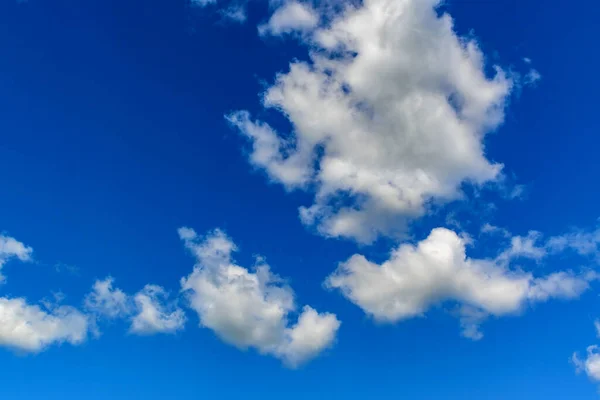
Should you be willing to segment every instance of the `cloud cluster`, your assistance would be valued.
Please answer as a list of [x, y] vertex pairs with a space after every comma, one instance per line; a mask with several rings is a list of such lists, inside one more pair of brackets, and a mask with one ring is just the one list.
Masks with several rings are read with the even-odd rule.
[[[475, 39], [456, 34], [451, 16], [439, 12], [440, 0], [364, 0], [360, 2], [331, 2], [326, 6], [302, 0], [271, 0], [272, 14], [258, 29], [260, 36], [292, 35], [309, 49], [309, 60], [293, 62], [262, 95], [263, 107], [279, 111], [289, 122], [288, 128], [258, 120], [242, 109], [226, 117], [251, 144], [249, 161], [287, 189], [313, 192], [313, 203], [299, 209], [300, 220], [325, 236], [350, 238], [362, 243], [371, 243], [381, 236], [403, 237], [409, 222], [424, 215], [432, 203], [459, 198], [463, 184], [481, 185], [499, 179], [503, 166], [485, 156], [485, 135], [503, 123], [505, 104], [518, 79], [497, 66], [490, 66]], [[518, 258], [539, 262], [550, 254], [571, 250], [583, 256], [597, 256], [600, 232], [575, 232], [543, 240], [540, 232], [530, 231], [526, 236], [512, 236], [508, 230], [486, 224], [481, 233], [497, 234], [510, 243], [492, 258], [474, 258], [467, 256], [468, 239], [448, 229], [436, 228], [421, 242], [399, 244], [381, 264], [358, 253], [348, 258], [325, 281], [327, 287], [338, 291], [376, 320], [391, 323], [424, 315], [434, 306], [452, 303], [464, 336], [476, 340], [483, 338], [480, 326], [487, 318], [521, 313], [529, 304], [579, 297], [599, 275], [594, 272], [561, 271], [539, 276], [511, 267]], [[219, 229], [201, 237], [191, 228], [179, 228], [179, 237], [197, 261], [191, 273], [180, 280], [182, 292], [203, 325], [224, 341], [240, 349], [252, 348], [294, 367], [311, 360], [333, 345], [341, 323], [335, 314], [297, 306], [292, 289], [259, 257], [252, 269], [238, 265], [232, 256], [237, 249], [233, 241]], [[29, 304], [25, 299], [0, 297], [0, 345], [35, 353], [54, 343], [82, 344], [96, 319], [125, 319], [130, 323], [129, 332], [141, 335], [179, 332], [187, 322], [184, 312], [163, 287], [150, 284], [131, 295], [114, 286], [113, 278], [96, 281], [84, 301], [84, 312], [69, 306], [41, 306]], [[30, 261], [33, 249], [10, 237], [0, 235], [0, 270], [10, 260]], [[590, 345], [584, 358], [572, 355], [576, 367], [600, 382], [600, 349]], [[220, 12], [225, 16], [240, 22], [246, 21], [246, 0], [232, 0]], [[531, 67], [521, 83], [534, 86], [542, 76]], [[195, 6], [204, 7], [218, 0], [190, 0]], [[519, 185], [506, 197], [520, 197], [524, 188]]]
[[501, 68], [495, 67], [493, 77], [486, 74], [485, 58], [474, 39], [456, 36], [450, 15], [436, 13], [437, 0], [366, 0], [359, 6], [348, 6], [319, 25], [316, 16], [308, 18], [308, 6], [289, 1], [276, 11], [268, 25], [291, 28], [302, 18], [276, 19], [277, 15], [292, 15], [290, 9], [306, 11], [304, 30], [303, 41], [310, 49], [310, 61], [292, 61], [289, 71], [278, 75], [273, 85], [267, 89], [263, 99], [264, 106], [281, 111], [291, 124], [291, 132], [281, 131], [265, 122], [253, 120], [248, 112], [239, 111], [227, 117], [252, 144], [250, 163], [265, 170], [269, 177], [291, 189], [316, 187], [314, 204], [300, 209], [301, 220], [308, 225], [315, 224], [323, 235], [352, 238], [365, 243], [372, 242], [379, 235], [402, 234], [408, 219], [423, 215], [429, 201], [453, 199], [460, 195], [459, 186], [465, 182], [480, 184], [497, 178], [503, 166], [487, 159], [484, 151], [483, 136], [503, 122], [505, 102], [514, 83]]
[[184, 328], [186, 318], [182, 309], [177, 306], [176, 302], [168, 302], [168, 294], [162, 287], [155, 285], [146, 285], [143, 289], [132, 296], [125, 294], [121, 289], [113, 287], [113, 277], [108, 277], [103, 280], [99, 280], [94, 283], [92, 290], [85, 299], [85, 308], [94, 316], [111, 319], [121, 318], [130, 319], [131, 323], [129, 333], [144, 335], [159, 333], [174, 333]]
[[256, 348], [260, 353], [274, 355], [292, 368], [313, 358], [333, 343], [340, 323], [334, 314], [318, 312], [309, 306], [304, 306], [294, 325], [290, 326], [289, 318], [296, 310], [293, 291], [279, 277], [272, 273], [265, 261], [259, 258], [252, 271], [236, 264], [231, 255], [236, 249], [235, 244], [221, 230], [215, 230], [202, 239], [191, 228], [180, 228], [179, 234], [188, 250], [193, 254], [197, 262], [192, 273], [181, 280], [182, 288], [188, 293], [191, 307], [198, 313], [201, 325], [212, 330], [223, 340], [241, 349]]
[[504, 252], [497, 259], [473, 259], [466, 255], [466, 240], [450, 230], [436, 227], [427, 238], [414, 245], [405, 243], [393, 250], [388, 260], [380, 264], [369, 261], [364, 256], [357, 254], [340, 264], [335, 272], [327, 278], [326, 285], [330, 288], [340, 290], [344, 296], [378, 321], [393, 322], [423, 315], [433, 306], [447, 302], [457, 303], [460, 307], [458, 312], [465, 336], [478, 339], [482, 336], [478, 329], [479, 323], [489, 315], [498, 316], [517, 313], [530, 303], [547, 301], [552, 298], [574, 299], [589, 288], [589, 282], [597, 279], [598, 275], [591, 272], [577, 275], [572, 272], [558, 272], [534, 279], [532, 274], [506, 268]]

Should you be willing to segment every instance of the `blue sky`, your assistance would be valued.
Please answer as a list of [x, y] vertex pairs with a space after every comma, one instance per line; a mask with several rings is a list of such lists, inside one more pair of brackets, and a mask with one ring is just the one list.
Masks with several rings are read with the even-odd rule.
[[598, 122], [594, 110], [600, 60], [595, 52], [595, 4], [569, 8], [557, 2], [467, 1], [364, 0], [351, 8], [341, 1], [136, 1], [0, 1], [0, 161], [3, 173], [0, 205], [0, 357], [3, 369], [0, 397], [8, 399], [201, 398], [285, 398], [574, 399], [597, 398], [600, 364], [597, 345], [599, 214]]

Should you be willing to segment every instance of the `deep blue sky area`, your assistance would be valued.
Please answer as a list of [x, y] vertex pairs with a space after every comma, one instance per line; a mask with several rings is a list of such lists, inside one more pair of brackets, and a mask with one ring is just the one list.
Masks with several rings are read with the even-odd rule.
[[[285, 369], [277, 359], [224, 344], [211, 330], [199, 327], [198, 316], [189, 310], [186, 329], [173, 335], [137, 336], [128, 334], [123, 320], [103, 325], [101, 335], [78, 346], [63, 343], [33, 355], [0, 348], [0, 399], [8, 399], [270, 399], [538, 399], [596, 399], [597, 388], [569, 362], [572, 353], [596, 342], [593, 320], [600, 316], [597, 284], [575, 301], [555, 300], [533, 306], [522, 315], [486, 320], [483, 340], [469, 341], [459, 335], [458, 321], [443, 307], [433, 307], [425, 316], [391, 324], [376, 323], [338, 293], [323, 289], [323, 281], [339, 263], [358, 251], [381, 261], [391, 249], [387, 239], [365, 247], [348, 240], [323, 238], [299, 222], [298, 207], [312, 204], [310, 192], [288, 192], [248, 163], [249, 144], [225, 121], [224, 114], [244, 108], [261, 118], [270, 116], [260, 105], [260, 93], [292, 60], [307, 58], [307, 49], [294, 40], [259, 37], [256, 26], [268, 18], [269, 7], [260, 0], [249, 3], [247, 22], [240, 24], [222, 18], [215, 7], [193, 7], [185, 0], [27, 0], [0, 0], [0, 230], [34, 248], [34, 263], [9, 262], [1, 269], [8, 280], [0, 289], [2, 296], [26, 297], [32, 304], [60, 290], [67, 304], [79, 306], [95, 280], [111, 275], [122, 290], [132, 293], [153, 282], [177, 295], [181, 278], [191, 272], [194, 262], [177, 236], [177, 228], [187, 225], [202, 233], [220, 226], [241, 250], [234, 256], [240, 265], [250, 266], [256, 253], [265, 256], [275, 273], [289, 280], [299, 303], [336, 313], [342, 323], [334, 346], [300, 369]], [[525, 56], [543, 78], [533, 87], [524, 87], [510, 98], [505, 123], [485, 138], [487, 159], [502, 163], [511, 182], [525, 186], [523, 199], [509, 200], [495, 193], [483, 193], [497, 206], [489, 222], [524, 236], [532, 228], [552, 237], [576, 228], [590, 231], [596, 228], [600, 201], [598, 149], [600, 145], [597, 94], [600, 90], [597, 17], [600, 7], [592, 2], [569, 3], [502, 0], [475, 1], [447, 0], [441, 9], [453, 15], [458, 34], [476, 36], [489, 62], [517, 71], [526, 71]], [[536, 273], [584, 267], [581, 259], [566, 255], [543, 265], [532, 265]], [[444, 217], [433, 215], [424, 226], [444, 224]], [[466, 213], [471, 222], [481, 217], [477, 210]], [[428, 233], [416, 231], [417, 240]]]

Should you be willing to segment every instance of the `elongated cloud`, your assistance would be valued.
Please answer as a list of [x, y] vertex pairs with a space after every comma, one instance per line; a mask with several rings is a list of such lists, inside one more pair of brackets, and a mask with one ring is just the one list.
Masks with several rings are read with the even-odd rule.
[[478, 340], [482, 335], [478, 328], [480, 323], [489, 315], [500, 316], [521, 311], [528, 303], [543, 302], [553, 298], [573, 299], [589, 288], [589, 282], [597, 279], [598, 275], [592, 272], [578, 275], [572, 272], [558, 272], [536, 278], [532, 274], [508, 269], [503, 259], [474, 259], [466, 256], [466, 240], [454, 232], [444, 228], [433, 229], [427, 238], [415, 245], [403, 244], [393, 251], [389, 259], [381, 264], [376, 264], [357, 254], [340, 264], [336, 271], [327, 278], [326, 285], [331, 288], [340, 290], [343, 295], [377, 320], [385, 322], [394, 322], [423, 315], [434, 305], [450, 302], [458, 303], [461, 307], [459, 313], [464, 335]]
[[[311, 50], [309, 61], [293, 61], [288, 72], [277, 75], [275, 82], [264, 94], [263, 106], [281, 111], [291, 122], [291, 132], [281, 131], [265, 122], [254, 120], [246, 110], [228, 115], [228, 119], [253, 144], [249, 162], [265, 171], [272, 180], [283, 184], [289, 189], [316, 187], [314, 203], [299, 210], [302, 222], [316, 227], [324, 236], [347, 237], [369, 244], [380, 235], [395, 235], [404, 232], [407, 220], [424, 215], [429, 199], [446, 200], [459, 197], [462, 182], [480, 184], [496, 179], [503, 166], [486, 159], [483, 142], [485, 134], [503, 122], [505, 102], [513, 84], [504, 71], [495, 66], [493, 77], [485, 73], [485, 58], [474, 39], [456, 36], [450, 15], [437, 15], [438, 0], [365, 0], [359, 5], [345, 7], [341, 13], [312, 18], [304, 27], [303, 41]], [[292, 3], [287, 2], [272, 17], [285, 12]], [[325, 21], [312, 27], [312, 21]]]
[[298, 317], [296, 324], [290, 326], [289, 317], [296, 309], [293, 291], [278, 277], [271, 272], [268, 265], [260, 258], [253, 272], [233, 262], [232, 253], [237, 250], [235, 244], [220, 230], [213, 231], [204, 238], [199, 237], [191, 228], [180, 228], [179, 234], [189, 251], [195, 256], [197, 263], [190, 275], [182, 279], [182, 289], [188, 292], [191, 306], [199, 315], [201, 325], [214, 331], [222, 340], [241, 349], [256, 348], [260, 353], [274, 355], [288, 365], [294, 367], [315, 357], [333, 343], [340, 323], [334, 314], [318, 312], [309, 306], [304, 306]]
[[75, 345], [85, 342], [89, 328], [87, 316], [72, 307], [62, 306], [47, 311], [36, 305], [29, 305], [24, 298], [0, 298], [0, 345], [23, 351], [38, 352], [53, 344], [59, 344], [65, 342]]
[[599, 252], [600, 240], [600, 228], [595, 229], [590, 231], [580, 230], [573, 231], [565, 234], [552, 237], [548, 240], [547, 245], [548, 249], [553, 252], [560, 252], [568, 249], [574, 251], [580, 255], [585, 256], [594, 256], [600, 262]]

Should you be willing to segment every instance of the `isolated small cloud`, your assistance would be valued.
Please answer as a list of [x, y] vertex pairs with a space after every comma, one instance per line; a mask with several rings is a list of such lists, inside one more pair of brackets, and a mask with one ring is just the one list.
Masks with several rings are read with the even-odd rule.
[[523, 81], [525, 85], [530, 86], [534, 86], [542, 77], [540, 73], [536, 70], [534, 69], [530, 69], [528, 73], [525, 76]]
[[244, 23], [247, 19], [247, 14], [246, 5], [243, 3], [236, 3], [238, 4], [233, 4], [221, 11], [222, 15], [229, 20], [239, 23]]
[[489, 223], [485, 223], [481, 228], [480, 230], [482, 234], [499, 235], [503, 237], [507, 238], [511, 236], [510, 232], [504, 228], [493, 225]]

